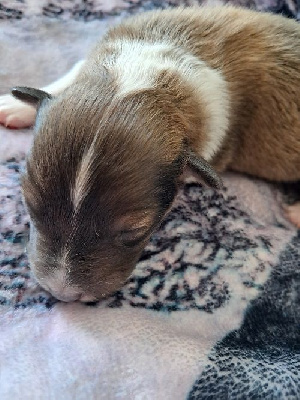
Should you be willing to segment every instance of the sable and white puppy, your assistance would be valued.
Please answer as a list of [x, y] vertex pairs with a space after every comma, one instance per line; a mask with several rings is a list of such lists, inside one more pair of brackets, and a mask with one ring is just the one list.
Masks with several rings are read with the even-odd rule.
[[[24, 198], [31, 218], [30, 257], [31, 268], [41, 285], [59, 299], [87, 301], [105, 296], [119, 288], [132, 271], [150, 235], [168, 210], [176, 194], [176, 181], [187, 163], [213, 188], [221, 185], [216, 173], [229, 169], [276, 181], [291, 181], [300, 179], [300, 25], [282, 17], [229, 7], [178, 9], [148, 13], [128, 19], [108, 31], [86, 61], [81, 61], [63, 78], [43, 90], [20, 87], [12, 90], [15, 97], [37, 107], [34, 143], [27, 160], [27, 168], [22, 180]], [[18, 127], [31, 125], [35, 118], [35, 108], [5, 95], [0, 101], [0, 119], [3, 124]]]

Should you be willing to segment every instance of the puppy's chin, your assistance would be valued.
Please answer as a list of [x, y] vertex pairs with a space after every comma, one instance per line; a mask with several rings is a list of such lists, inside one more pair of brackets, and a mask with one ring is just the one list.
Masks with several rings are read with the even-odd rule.
[[[79, 300], [80, 302], [85, 303], [95, 303], [101, 300], [101, 299], [98, 298], [94, 296], [90, 295], [82, 295]], [[105, 299], [104, 297], [102, 300]]]

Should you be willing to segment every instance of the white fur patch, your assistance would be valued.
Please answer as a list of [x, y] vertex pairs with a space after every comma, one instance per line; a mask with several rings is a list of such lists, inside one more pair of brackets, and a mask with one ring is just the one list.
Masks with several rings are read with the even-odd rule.
[[104, 64], [108, 69], [112, 69], [117, 73], [119, 90], [118, 95], [122, 96], [137, 90], [149, 88], [153, 87], [158, 70], [174, 68], [172, 60], [165, 55], [173, 49], [170, 45], [161, 43], [152, 44], [135, 41], [129, 41], [121, 40], [113, 43], [113, 45], [117, 52], [120, 52], [119, 56], [112, 62], [111, 60]]
[[198, 151], [209, 162], [219, 149], [226, 134], [229, 124], [229, 106], [230, 100], [226, 82], [220, 71], [208, 67], [203, 61], [181, 49], [167, 43], [146, 43], [138, 41], [129, 41], [125, 40], [114, 43], [115, 50], [120, 53], [115, 59], [109, 58], [104, 64], [108, 70], [113, 70], [117, 73], [119, 89], [118, 96], [123, 96], [133, 91], [150, 88], [154, 86], [158, 73], [164, 69], [168, 69], [181, 74], [182, 80], [186, 82], [194, 90], [195, 94], [200, 100], [201, 104], [205, 104], [206, 110], [209, 116], [206, 127], [208, 139]]
[[40, 278], [41, 284], [44, 285], [47, 290], [51, 292], [51, 294], [60, 300], [65, 301], [73, 301], [78, 299], [80, 294], [79, 288], [70, 285], [68, 281], [68, 276], [70, 272], [70, 268], [67, 259], [68, 253], [67, 250], [57, 263], [57, 268], [52, 272], [47, 275], [47, 279]]
[[77, 169], [74, 187], [72, 190], [71, 195], [75, 211], [80, 205], [85, 198], [88, 193], [88, 185], [90, 181], [91, 173], [92, 173], [90, 167], [93, 161], [95, 154], [94, 148], [95, 148], [94, 142], [96, 141], [97, 137], [96, 135], [88, 151], [84, 154], [82, 159]]
[[68, 283], [67, 278], [68, 272], [65, 265], [57, 269], [51, 274], [47, 275], [46, 285], [47, 289], [51, 292], [51, 294], [60, 300], [65, 301], [73, 301], [78, 299], [80, 294], [79, 289], [75, 287], [71, 287]]
[[227, 84], [220, 71], [205, 67], [196, 72], [193, 78], [191, 75], [191, 81], [197, 82], [195, 85], [202, 102], [205, 104], [209, 117], [207, 125], [208, 141], [204, 144], [203, 148], [199, 149], [199, 152], [205, 160], [210, 161], [220, 148], [224, 140], [229, 127], [230, 107], [230, 97], [227, 88]]
[[63, 292], [65, 288], [67, 285], [67, 272], [65, 268], [66, 267], [60, 267], [54, 270], [54, 272], [50, 274], [47, 280], [47, 284], [49, 287], [49, 289], [54, 291], [58, 293]]

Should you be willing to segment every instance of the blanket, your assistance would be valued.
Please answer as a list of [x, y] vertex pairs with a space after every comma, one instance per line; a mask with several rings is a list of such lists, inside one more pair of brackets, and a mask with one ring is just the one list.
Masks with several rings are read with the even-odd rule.
[[[30, 222], [22, 203], [20, 188], [20, 175], [24, 167], [24, 159], [32, 141], [31, 130], [11, 131], [0, 127], [0, 400], [29, 399], [63, 400], [100, 399], [148, 400], [217, 399], [300, 399], [300, 233], [286, 219], [281, 206], [283, 199], [292, 196], [288, 188], [233, 173], [224, 174], [224, 189], [217, 191], [205, 188], [193, 177], [187, 178], [179, 192], [172, 209], [145, 249], [134, 271], [122, 289], [101, 302], [89, 304], [59, 302], [39, 286], [31, 275], [25, 250], [25, 244]], [[0, 83], [1, 94], [14, 85], [44, 86], [65, 72], [77, 60], [84, 57], [90, 47], [108, 27], [127, 15], [148, 9], [194, 3], [190, 1], [54, 1], [28, 1], [0, 1]], [[236, 4], [282, 13], [297, 19], [298, 4], [292, 1], [258, 0], [241, 2]]]

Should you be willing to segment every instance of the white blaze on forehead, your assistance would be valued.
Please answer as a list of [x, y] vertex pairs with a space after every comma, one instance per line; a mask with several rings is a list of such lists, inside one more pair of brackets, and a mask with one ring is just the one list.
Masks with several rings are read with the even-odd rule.
[[88, 194], [88, 187], [91, 181], [91, 175], [92, 173], [91, 166], [95, 157], [95, 148], [94, 144], [97, 136], [96, 135], [90, 147], [87, 152], [85, 152], [82, 158], [77, 167], [74, 185], [71, 190], [71, 196], [75, 211], [80, 205]]
[[113, 71], [117, 77], [118, 91], [117, 96], [122, 97], [134, 91], [155, 87], [159, 73], [164, 70], [175, 71], [173, 72], [179, 74], [183, 82], [187, 83], [194, 92], [195, 97], [199, 99], [199, 104], [205, 107], [205, 111], [208, 116], [206, 123], [207, 141], [199, 148], [199, 152], [208, 162], [220, 148], [229, 126], [230, 108], [230, 99], [227, 84], [221, 72], [215, 69], [210, 68], [206, 63], [184, 49], [175, 46], [170, 43], [148, 43], [140, 41], [119, 40], [112, 44], [118, 54], [116, 58], [108, 57], [104, 64], [107, 69]]

